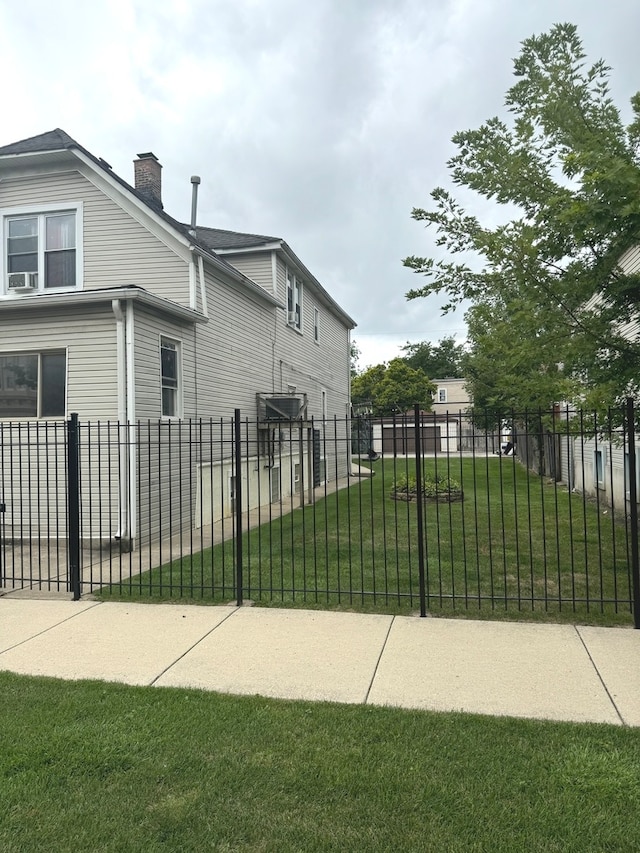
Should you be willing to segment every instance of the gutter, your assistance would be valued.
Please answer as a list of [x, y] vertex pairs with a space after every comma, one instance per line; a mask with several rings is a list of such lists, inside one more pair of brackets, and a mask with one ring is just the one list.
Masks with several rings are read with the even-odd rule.
[[71, 305], [81, 305], [107, 303], [115, 300], [136, 301], [156, 311], [193, 323], [205, 323], [209, 320], [199, 312], [132, 285], [123, 287], [69, 292], [47, 293], [0, 297], [0, 313], [6, 310], [34, 310], [37, 305], [46, 310], [52, 307], [67, 307]]

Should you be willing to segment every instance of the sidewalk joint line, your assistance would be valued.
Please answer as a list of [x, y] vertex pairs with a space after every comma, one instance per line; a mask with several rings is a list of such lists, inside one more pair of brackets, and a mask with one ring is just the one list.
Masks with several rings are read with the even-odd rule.
[[368, 705], [369, 696], [378, 672], [379, 666], [387, 644], [390, 633], [396, 617], [392, 614], [391, 621], [388, 628], [379, 654], [375, 664], [373, 673], [369, 683], [363, 704]]
[[233, 617], [240, 609], [236, 607], [233, 611], [226, 616], [203, 635], [179, 656], [165, 667], [161, 672], [150, 681], [148, 686], [154, 686], [158, 680], [201, 643], [225, 623], [229, 619]]
[[[44, 629], [5, 649], [0, 650], [0, 656], [7, 652], [27, 643], [34, 639], [47, 633], [57, 627], [65, 623], [82, 615], [95, 607], [103, 603], [97, 601], [91, 603], [91, 606], [67, 617]], [[36, 599], [12, 599], [15, 600], [38, 600]]]
[[625, 727], [630, 727], [622, 715], [607, 686], [589, 650], [584, 639], [581, 634], [578, 625], [574, 625], [575, 630], [598, 677], [621, 723]]

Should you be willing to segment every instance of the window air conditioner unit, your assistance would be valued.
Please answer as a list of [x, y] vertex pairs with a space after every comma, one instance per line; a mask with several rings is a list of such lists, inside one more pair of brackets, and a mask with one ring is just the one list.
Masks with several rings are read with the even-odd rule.
[[291, 312], [288, 312], [288, 324], [291, 325], [297, 325], [297, 314], [294, 310], [294, 312], [289, 311]]
[[265, 416], [267, 420], [281, 420], [292, 421], [298, 419], [303, 405], [303, 400], [299, 397], [287, 396], [289, 397], [277, 397], [267, 398]]
[[28, 292], [37, 289], [37, 273], [29, 272], [21, 272], [17, 273], [10, 273], [8, 276], [8, 290], [9, 290], [15, 293]]

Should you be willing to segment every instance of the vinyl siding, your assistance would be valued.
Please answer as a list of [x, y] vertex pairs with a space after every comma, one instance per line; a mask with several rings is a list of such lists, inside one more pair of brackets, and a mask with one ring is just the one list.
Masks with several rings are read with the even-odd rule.
[[[472, 405], [465, 387], [465, 379], [441, 379], [433, 378], [432, 381], [436, 387], [432, 404], [432, 411], [438, 414], [448, 414], [458, 416], [460, 412], [464, 412]], [[447, 398], [446, 402], [438, 403], [438, 393], [440, 389], [446, 389], [447, 393]]]
[[[321, 451], [327, 478], [331, 480], [345, 476], [348, 462], [348, 439], [345, 419], [349, 413], [350, 389], [349, 354], [349, 330], [322, 300], [312, 283], [301, 277], [303, 282], [302, 303], [302, 322], [300, 332], [286, 324], [286, 312], [277, 309], [276, 329], [277, 339], [275, 354], [277, 359], [275, 391], [286, 393], [288, 385], [294, 385], [298, 393], [307, 393], [308, 417], [314, 419], [316, 428], [320, 430]], [[286, 266], [278, 257], [277, 271], [278, 297], [286, 305]], [[319, 309], [319, 341], [314, 341], [314, 307]], [[322, 396], [325, 391], [327, 422], [322, 424]], [[340, 451], [336, 457], [336, 447]]]
[[184, 417], [196, 417], [196, 385], [194, 381], [194, 360], [196, 351], [198, 330], [195, 325], [172, 320], [136, 306], [134, 310], [135, 325], [134, 338], [134, 346], [135, 416], [136, 420], [159, 419], [162, 415], [161, 394], [160, 336], [164, 336], [179, 343], [180, 390]]
[[[302, 326], [300, 331], [287, 325], [285, 312], [277, 310], [278, 352], [279, 361], [278, 378], [280, 385], [273, 390], [286, 391], [288, 383], [295, 385], [298, 392], [307, 392], [310, 414], [319, 419], [322, 414], [321, 391], [325, 390], [327, 394], [327, 413], [329, 417], [345, 418], [349, 398], [349, 331], [342, 321], [325, 305], [311, 283], [303, 279], [302, 306]], [[277, 298], [286, 304], [286, 269], [284, 263], [278, 258], [277, 276], [278, 288]], [[317, 344], [314, 339], [314, 310], [317, 306], [319, 313], [319, 339]]]
[[619, 264], [620, 268], [627, 274], [640, 273], [640, 246], [635, 246], [625, 252], [620, 259]]
[[249, 278], [273, 294], [272, 255], [271, 251], [240, 254], [224, 255], [224, 259]]
[[39, 351], [50, 349], [67, 349], [67, 412], [78, 412], [80, 419], [115, 419], [118, 413], [117, 394], [116, 330], [114, 315], [109, 308], [102, 306], [93, 306], [76, 309], [49, 308], [45, 316], [33, 310], [27, 311], [25, 306], [25, 312], [12, 311], [4, 315], [0, 311], [0, 352]]
[[276, 315], [281, 313], [274, 308], [253, 298], [235, 284], [226, 284], [208, 270], [205, 275], [206, 281], [209, 322], [197, 328], [196, 358], [193, 365], [193, 376], [185, 381], [194, 381], [197, 375], [197, 410], [185, 411], [185, 415], [191, 414], [206, 418], [231, 416], [236, 408], [240, 408], [244, 417], [254, 418], [256, 414], [256, 393], [273, 391], [275, 365], [274, 350]]
[[36, 175], [15, 180], [8, 180], [0, 182], [0, 209], [55, 204], [65, 205], [81, 201], [83, 205], [83, 289], [95, 289], [133, 284], [184, 305], [189, 305], [189, 284], [188, 263], [80, 173], [75, 171], [55, 174]]
[[[118, 463], [108, 464], [109, 450], [103, 441], [91, 441], [86, 423], [88, 419], [115, 422], [118, 414], [115, 318], [111, 310], [91, 305], [80, 310], [49, 309], [45, 316], [29, 311], [0, 316], [0, 353], [24, 351], [40, 352], [53, 349], [65, 349], [67, 354], [67, 413], [77, 412], [83, 428], [80, 462], [84, 501], [90, 498], [94, 509], [91, 515], [83, 515], [81, 536], [86, 540], [112, 537], [117, 529]], [[8, 509], [5, 519], [7, 536], [19, 540], [42, 537], [54, 539], [66, 536], [66, 480], [65, 425], [61, 419], [40, 419], [36, 422], [0, 420], [0, 435], [5, 461], [11, 458], [11, 463], [1, 467], [0, 490], [5, 495]], [[104, 472], [99, 481], [95, 474], [98, 460]], [[118, 445], [116, 439], [113, 459], [118, 460]]]

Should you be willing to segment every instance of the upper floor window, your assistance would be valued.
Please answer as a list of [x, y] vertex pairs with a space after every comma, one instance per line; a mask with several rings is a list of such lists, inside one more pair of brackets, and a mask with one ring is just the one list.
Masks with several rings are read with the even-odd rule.
[[294, 273], [289, 270], [287, 272], [287, 308], [288, 314], [287, 321], [289, 325], [299, 330], [302, 330], [302, 295], [303, 283]]
[[45, 351], [38, 353], [13, 353], [0, 355], [0, 417], [8, 418], [64, 417], [66, 408], [66, 352]]
[[314, 309], [314, 340], [317, 344], [319, 342], [320, 320], [320, 315], [319, 310], [316, 306]]
[[19, 293], [31, 290], [71, 289], [77, 287], [80, 281], [79, 234], [79, 209], [53, 210], [45, 212], [17, 212], [4, 216], [4, 252], [5, 292]]
[[162, 417], [180, 417], [179, 353], [179, 343], [163, 337], [160, 339], [161, 373], [162, 413]]
[[438, 403], [446, 403], [447, 401], [447, 389], [445, 388], [439, 388], [438, 391]]

